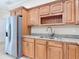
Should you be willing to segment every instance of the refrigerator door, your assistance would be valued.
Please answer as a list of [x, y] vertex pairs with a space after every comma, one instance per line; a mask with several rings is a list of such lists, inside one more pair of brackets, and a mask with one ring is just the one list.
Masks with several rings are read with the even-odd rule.
[[9, 51], [9, 42], [10, 44], [9, 40], [11, 39], [10, 36], [10, 20], [11, 19], [7, 18], [6, 23], [6, 33], [5, 44], [5, 52], [8, 53]]
[[22, 57], [22, 16], [18, 16], [17, 19], [17, 27], [18, 25], [17, 30], [17, 34], [18, 46], [18, 58]]
[[9, 54], [10, 55], [14, 56], [15, 57], [19, 57], [19, 59], [22, 55], [22, 16], [17, 16], [19, 17], [14, 16], [10, 16], [6, 23], [6, 33], [5, 46], [5, 52]]
[[11, 28], [11, 33], [10, 31], [11, 35], [11, 40], [9, 40], [9, 54], [13, 56], [17, 57], [17, 20], [15, 16], [11, 16], [10, 18]]

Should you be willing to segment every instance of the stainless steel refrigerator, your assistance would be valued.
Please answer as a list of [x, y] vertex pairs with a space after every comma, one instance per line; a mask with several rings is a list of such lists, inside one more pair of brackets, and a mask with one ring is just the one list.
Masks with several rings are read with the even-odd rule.
[[17, 16], [12, 16], [8, 17], [7, 21], [6, 22], [6, 32], [5, 45], [5, 53], [9, 55], [13, 56], [17, 58], [18, 57], [19, 59], [22, 55], [22, 16], [18, 15], [20, 16], [15, 17]]

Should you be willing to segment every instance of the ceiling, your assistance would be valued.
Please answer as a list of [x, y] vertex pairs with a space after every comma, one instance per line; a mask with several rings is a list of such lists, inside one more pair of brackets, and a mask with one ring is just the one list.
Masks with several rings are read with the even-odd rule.
[[35, 7], [36, 6], [47, 3], [55, 0], [2, 0], [0, 4], [0, 9], [4, 10], [8, 10], [13, 9], [17, 7], [23, 6], [27, 8]]
[[23, 2], [25, 0], [2, 0], [0, 4], [0, 9], [9, 9], [9, 7], [14, 5], [15, 4], [20, 3], [18, 2]]

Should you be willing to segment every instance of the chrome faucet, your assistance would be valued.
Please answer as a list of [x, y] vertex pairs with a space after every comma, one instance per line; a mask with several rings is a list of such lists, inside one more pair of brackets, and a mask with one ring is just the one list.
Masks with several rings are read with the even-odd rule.
[[[52, 27], [47, 27], [47, 32], [49, 28], [50, 29], [51, 35], [52, 36], [56, 35], [55, 34], [55, 30], [52, 29]], [[52, 32], [52, 30], [53, 30], [53, 31]]]
[[50, 28], [50, 32], [52, 33], [52, 27], [47, 27], [47, 32]]

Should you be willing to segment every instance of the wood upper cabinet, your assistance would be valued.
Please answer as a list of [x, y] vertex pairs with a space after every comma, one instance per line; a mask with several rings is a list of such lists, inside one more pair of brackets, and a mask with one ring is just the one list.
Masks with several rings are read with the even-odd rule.
[[17, 8], [16, 11], [16, 15], [22, 15], [22, 8]]
[[[57, 24], [57, 21], [58, 21], [58, 26], [60, 22], [62, 21], [63, 24], [75, 24], [76, 23], [76, 24], [79, 24], [79, 11], [78, 10], [79, 10], [79, 0], [62, 0], [62, 1], [58, 1], [53, 3], [46, 4], [35, 8], [37, 8], [29, 9], [29, 17], [28, 18], [29, 18], [28, 23], [29, 25], [39, 25], [39, 24], [42, 24], [41, 20], [44, 19], [45, 21], [48, 22], [48, 20], [50, 21], [49, 24], [50, 24], [50, 22], [51, 22], [51, 25], [53, 22], [56, 21]], [[49, 20], [49, 19], [51, 19], [52, 16], [54, 19], [53, 20]], [[61, 16], [62, 19], [59, 20], [60, 17], [57, 16]], [[58, 20], [55, 20], [55, 18], [58, 19]], [[48, 24], [48, 23], [45, 23]], [[52, 21], [52, 22], [51, 21]], [[60, 22], [59, 21], [60, 21]]]
[[28, 34], [28, 23], [27, 25], [28, 21], [28, 9], [27, 11], [24, 7], [22, 10], [22, 35], [24, 35]]
[[76, 0], [75, 5], [76, 3], [76, 24], [79, 24], [79, 0]]
[[35, 59], [46, 59], [46, 41], [42, 40], [36, 40], [35, 43]]
[[63, 59], [63, 53], [62, 44], [58, 42], [53, 42], [49, 41], [48, 44], [47, 52], [48, 54], [47, 53], [48, 57], [47, 59], [53, 59], [51, 58], [56, 59]]
[[28, 25], [39, 25], [40, 24], [39, 15], [39, 8], [36, 8], [29, 10], [29, 16]]
[[68, 59], [79, 59], [79, 46], [70, 44], [68, 46], [68, 53], [67, 56], [68, 54]]
[[42, 15], [47, 15], [51, 12], [50, 11], [49, 5], [44, 5], [46, 6], [41, 6], [39, 10], [39, 14]]
[[28, 10], [23, 7], [19, 7], [21, 8], [18, 8], [14, 10], [11, 11], [11, 15], [14, 16], [19, 17], [17, 16], [22, 16], [22, 35], [25, 35], [29, 33], [28, 28], [28, 23], [27, 25], [28, 21]]
[[59, 13], [63, 12], [63, 3], [61, 2], [56, 2], [58, 3], [51, 4], [50, 7], [50, 13], [53, 13], [51, 14], [55, 13]]
[[10, 12], [11, 17], [12, 16], [16, 16], [16, 12], [17, 11], [13, 10], [11, 11]]
[[64, 9], [63, 18], [63, 22], [69, 24], [75, 24], [75, 2], [74, 4], [75, 0], [67, 0], [69, 1], [65, 1], [64, 5]]

